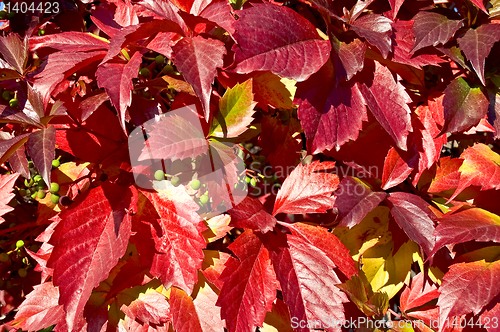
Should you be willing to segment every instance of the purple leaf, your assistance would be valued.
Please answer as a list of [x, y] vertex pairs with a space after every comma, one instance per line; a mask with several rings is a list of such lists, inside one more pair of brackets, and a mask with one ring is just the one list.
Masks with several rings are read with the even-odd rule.
[[485, 59], [489, 54], [494, 43], [500, 40], [500, 25], [496, 24], [484, 24], [476, 29], [469, 29], [464, 36], [458, 39], [458, 44], [472, 65], [483, 85], [485, 85], [484, 71]]
[[427, 255], [430, 255], [434, 246], [435, 241], [434, 236], [434, 221], [436, 217], [429, 208], [429, 204], [420, 197], [409, 193], [399, 192], [389, 193], [388, 200], [391, 206], [391, 213], [398, 224], [408, 236], [412, 240], [419, 244]]
[[385, 59], [391, 50], [391, 37], [392, 31], [391, 20], [381, 15], [375, 14], [372, 14], [363, 16], [352, 23], [350, 28], [360, 36], [364, 38], [371, 44], [378, 48]]
[[27, 141], [30, 134], [23, 134], [14, 137], [10, 139], [0, 141], [0, 164], [2, 164], [21, 146]]
[[210, 111], [210, 98], [212, 90], [212, 84], [217, 73], [216, 68], [221, 68], [223, 65], [223, 57], [226, 53], [225, 45], [221, 41], [213, 39], [206, 39], [200, 36], [192, 37], [188, 37], [181, 39], [173, 48], [175, 56], [174, 61], [177, 68], [183, 75], [185, 79], [193, 88], [196, 94], [202, 102], [205, 117], [208, 122]]
[[28, 38], [25, 38], [22, 42], [16, 34], [9, 34], [4, 37], [0, 37], [0, 53], [4, 56], [4, 60], [17, 70], [20, 74], [24, 73], [25, 67], [27, 63], [28, 49]]
[[312, 76], [310, 80], [302, 84], [298, 84], [295, 102], [299, 106], [298, 111], [298, 116], [300, 120], [306, 136], [308, 139], [308, 143], [313, 154], [334, 148], [338, 150], [342, 145], [350, 140], [355, 140], [362, 127], [362, 120], [367, 121], [365, 102], [359, 90], [358, 86], [353, 83], [340, 83], [336, 85], [332, 78], [333, 76], [333, 67], [329, 61], [320, 71]]
[[10, 165], [14, 171], [21, 174], [25, 179], [29, 179], [31, 177], [30, 174], [28, 162], [25, 152], [25, 148], [26, 147], [22, 146], [21, 147], [15, 150], [13, 154], [9, 157], [8, 161]]
[[[216, 1], [218, 2], [213, 2], [203, 9], [200, 15], [202, 17], [213, 22], [214, 22], [225, 30], [231, 35], [235, 32], [234, 26], [235, 20], [231, 13], [232, 8], [229, 2], [225, 1]], [[194, 8], [195, 2], [192, 9]]]
[[462, 20], [450, 20], [443, 15], [432, 12], [421, 11], [413, 17], [414, 24], [413, 27], [416, 40], [412, 50], [414, 52], [424, 47], [431, 46], [436, 46], [439, 44], [445, 44], [454, 34], [460, 27], [462, 23]]
[[373, 81], [367, 84], [358, 84], [359, 88], [367, 106], [380, 124], [394, 140], [399, 148], [406, 151], [407, 147], [407, 137], [412, 128], [410, 114], [410, 110], [407, 104], [412, 101], [402, 84], [395, 80], [392, 74], [387, 67], [381, 65], [375, 61], [375, 71]]
[[55, 152], [56, 130], [54, 126], [50, 126], [50, 127], [31, 133], [28, 139], [27, 146], [27, 151], [39, 173], [47, 185], [50, 185], [51, 179], [52, 162], [55, 157]]
[[459, 77], [451, 82], [444, 91], [443, 103], [445, 123], [442, 132], [456, 132], [465, 131], [478, 124], [479, 121], [487, 114], [489, 105], [488, 99], [481, 90], [480, 88], [473, 88], [461, 77]]
[[256, 4], [252, 7], [239, 12], [240, 18], [236, 21], [234, 37], [237, 42], [234, 46], [236, 67], [234, 71], [241, 74], [245, 74], [255, 71], [264, 71], [268, 70], [277, 75], [298, 81], [303, 81], [320, 69], [329, 58], [331, 47], [329, 41], [320, 39], [315, 27], [306, 19], [291, 9], [267, 3]]
[[386, 198], [387, 194], [384, 192], [373, 192], [370, 187], [369, 187], [360, 180], [349, 176], [346, 176], [341, 182], [338, 190], [334, 193], [338, 196], [335, 205], [338, 209], [341, 220], [337, 227], [348, 227], [350, 228], [356, 225], [383, 200]]
[[335, 66], [335, 73], [338, 83], [339, 78], [344, 78], [348, 81], [358, 72], [363, 69], [366, 49], [366, 44], [359, 39], [356, 39], [348, 44], [340, 41], [333, 37], [332, 42], [333, 48], [335, 51], [332, 56]]
[[391, 60], [393, 61], [412, 66], [419, 69], [423, 66], [430, 65], [436, 65], [440, 62], [445, 62], [435, 54], [422, 54], [415, 56], [412, 51], [412, 48], [415, 42], [415, 37], [413, 27], [413, 21], [403, 21], [399, 20], [392, 25], [394, 32], [394, 55]]

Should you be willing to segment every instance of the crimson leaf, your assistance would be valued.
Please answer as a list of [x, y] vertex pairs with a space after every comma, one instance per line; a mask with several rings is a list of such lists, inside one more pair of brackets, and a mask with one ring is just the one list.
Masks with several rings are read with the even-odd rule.
[[328, 59], [331, 47], [329, 41], [321, 40], [314, 26], [306, 19], [289, 8], [279, 6], [269, 3], [253, 4], [253, 6], [238, 13], [240, 17], [234, 25], [236, 31], [234, 37], [237, 43], [233, 48], [235, 54], [236, 72], [244, 74], [252, 72], [269, 70], [275, 74], [298, 81], [303, 81], [318, 70]]
[[351, 29], [355, 31], [359, 36], [363, 37], [371, 44], [377, 47], [381, 52], [383, 57], [386, 58], [391, 50], [391, 37], [392, 31], [391, 20], [381, 15], [375, 14], [363, 16], [352, 23], [351, 24]]
[[407, 139], [408, 133], [412, 130], [410, 114], [410, 110], [407, 104], [412, 101], [401, 83], [394, 79], [393, 75], [388, 68], [375, 61], [375, 71], [373, 81], [363, 84], [359, 84], [359, 88], [367, 106], [380, 124], [386, 130], [396, 143], [399, 148], [406, 151], [407, 147]]
[[277, 195], [272, 215], [274, 216], [279, 213], [289, 213], [293, 214], [312, 213], [321, 213], [332, 208], [336, 198], [332, 196], [332, 192], [336, 190], [339, 183], [338, 176], [327, 172], [335, 166], [335, 162], [322, 162], [316, 161], [305, 166], [300, 163], [286, 179]]
[[35, 285], [33, 291], [28, 294], [24, 302], [20, 306], [16, 314], [14, 321], [10, 322], [14, 327], [29, 331], [33, 331], [46, 328], [58, 323], [64, 319], [65, 312], [64, 314], [63, 306], [58, 304], [59, 296], [59, 289], [52, 284], [52, 282], [46, 282], [39, 285]]
[[420, 197], [409, 193], [399, 192], [396, 192], [389, 194], [388, 200], [391, 206], [391, 213], [398, 224], [405, 232], [408, 236], [411, 239], [421, 246], [423, 250], [427, 255], [431, 255], [432, 250], [435, 242], [433, 232], [434, 234], [434, 220], [436, 218], [429, 208], [429, 204]]
[[258, 199], [248, 196], [235, 207], [227, 212], [231, 215], [231, 225], [235, 227], [246, 228], [256, 231], [260, 231], [264, 233], [273, 229], [276, 223], [276, 218], [265, 211], [264, 207]]
[[192, 37], [187, 37], [182, 39], [173, 47], [174, 53], [174, 60], [175, 64], [185, 79], [193, 88], [196, 94], [201, 100], [206, 120], [208, 121], [210, 112], [210, 99], [212, 88], [212, 84], [216, 74], [216, 69], [223, 67], [223, 57], [226, 53], [226, 49], [221, 41], [213, 39], [206, 39], [200, 36]]
[[4, 175], [0, 175], [0, 224], [6, 221], [1, 216], [15, 209], [7, 204], [11, 201], [10, 200], [16, 195], [12, 191], [15, 182], [20, 175], [15, 173], [15, 174]]
[[469, 209], [454, 213], [448, 213], [442, 217], [434, 233], [436, 237], [436, 242], [433, 254], [445, 245], [452, 244], [461, 243], [472, 240], [484, 242], [492, 241], [500, 243], [500, 217], [488, 211], [478, 208]]
[[312, 245], [322, 251], [348, 278], [358, 274], [355, 263], [349, 253], [349, 251], [336, 236], [329, 232], [325, 228], [309, 225], [302, 223], [296, 223], [294, 224], [280, 223], [290, 229], [293, 235]]
[[[335, 286], [341, 283], [337, 276], [332, 270], [335, 266], [325, 253], [303, 238], [292, 235], [287, 235], [288, 248], [282, 248], [279, 253], [272, 255], [272, 259], [276, 274], [281, 286], [284, 301], [288, 306], [291, 315], [298, 322], [311, 322], [322, 321], [321, 327], [331, 332], [342, 330], [338, 327], [332, 326], [331, 322], [344, 322], [344, 311], [342, 303], [349, 301], [347, 296]], [[303, 332], [310, 332], [309, 328], [299, 326], [296, 331]]]
[[97, 50], [107, 50], [109, 46], [109, 42], [91, 33], [86, 33], [74, 31], [66, 32], [36, 37], [29, 38], [29, 47], [31, 52], [45, 47], [49, 47], [58, 50], [68, 52], [83, 52]]
[[226, 266], [220, 277], [223, 284], [217, 303], [221, 308], [221, 318], [226, 320], [227, 326], [229, 332], [254, 332], [257, 326], [262, 326], [266, 312], [271, 310], [272, 304], [276, 297], [276, 290], [278, 286], [275, 274], [272, 268], [268, 250], [264, 246], [261, 240], [251, 230], [247, 230], [242, 234], [228, 247], [239, 259], [231, 258], [226, 262]]
[[97, 69], [96, 74], [99, 87], [104, 88], [114, 106], [117, 110], [119, 115], [120, 123], [125, 133], [126, 132], [125, 121], [127, 107], [131, 105], [131, 98], [133, 86], [132, 78], [136, 78], [142, 59], [142, 55], [140, 52], [136, 52], [127, 63], [118, 63], [108, 62], [102, 65]]
[[[133, 186], [128, 189], [121, 186], [109, 183], [105, 183], [79, 197], [71, 207], [58, 214], [61, 220], [57, 225], [50, 241], [54, 248], [46, 266], [54, 269], [53, 282], [60, 290], [60, 298], [59, 303], [63, 304], [67, 314], [66, 321], [70, 330], [76, 324], [81, 313], [90, 296], [92, 289], [98, 285], [101, 281], [107, 278], [109, 273], [120, 257], [125, 253], [131, 232], [131, 217], [125, 210], [130, 209], [136, 211], [137, 194]], [[79, 245], [75, 247], [75, 239], [79, 240]]]
[[335, 147], [337, 151], [344, 144], [350, 140], [355, 140], [362, 126], [362, 121], [367, 119], [365, 103], [357, 84], [351, 83], [343, 83], [335, 84], [333, 78], [334, 70], [331, 62], [328, 62], [319, 72], [313, 75], [307, 83], [300, 83], [296, 94], [295, 103], [299, 105], [298, 115], [307, 138], [310, 149], [313, 154], [319, 153], [325, 150], [330, 150]]
[[491, 262], [487, 262], [483, 260], [467, 263], [458, 263], [451, 266], [449, 271], [444, 275], [442, 284], [439, 289], [440, 294], [439, 299], [437, 304], [440, 309], [440, 331], [443, 328], [449, 317], [458, 316], [472, 312], [477, 315], [500, 291], [500, 261]]
[[139, 202], [139, 207], [141, 214], [136, 216], [139, 220], [150, 224], [156, 251], [151, 268], [151, 274], [156, 277], [160, 277], [165, 287], [175, 286], [190, 294], [197, 280], [197, 270], [201, 265], [203, 257], [202, 249], [207, 245], [201, 233], [205, 228], [196, 212], [198, 206], [182, 189], [177, 188], [171, 194], [164, 192], [142, 192]]

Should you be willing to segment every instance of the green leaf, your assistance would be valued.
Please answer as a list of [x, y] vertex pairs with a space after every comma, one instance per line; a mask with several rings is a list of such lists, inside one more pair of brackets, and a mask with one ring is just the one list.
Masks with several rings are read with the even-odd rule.
[[253, 99], [252, 84], [252, 78], [240, 84], [236, 84], [233, 88], [229, 88], [219, 102], [220, 111], [213, 120], [209, 135], [215, 137], [233, 138], [241, 134], [248, 129], [248, 127], [253, 120], [254, 108], [256, 104]]

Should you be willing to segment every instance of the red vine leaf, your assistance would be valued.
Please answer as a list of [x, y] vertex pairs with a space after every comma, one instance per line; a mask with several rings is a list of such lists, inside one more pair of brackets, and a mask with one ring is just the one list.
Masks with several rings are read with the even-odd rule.
[[327, 172], [335, 166], [335, 162], [322, 162], [316, 161], [305, 166], [300, 163], [286, 179], [277, 195], [272, 215], [274, 216], [280, 213], [300, 214], [305, 213], [321, 213], [332, 208], [336, 198], [332, 194], [337, 188], [339, 181], [337, 175]]
[[275, 274], [272, 268], [268, 251], [258, 236], [249, 230], [247, 230], [228, 247], [239, 259], [231, 258], [226, 262], [226, 266], [220, 278], [224, 282], [216, 305], [221, 306], [221, 318], [226, 320], [228, 332], [253, 332], [257, 326], [262, 326], [266, 312], [271, 310], [272, 304], [276, 297], [276, 290], [278, 286]]
[[[106, 279], [112, 268], [125, 253], [131, 232], [131, 216], [126, 213], [126, 209], [136, 210], [137, 194], [133, 187], [127, 188], [110, 183], [106, 183], [96, 188], [79, 197], [70, 208], [62, 212], [59, 216], [61, 220], [57, 225], [49, 241], [54, 247], [46, 266], [54, 269], [53, 282], [60, 290], [60, 298], [59, 303], [64, 305], [66, 313], [66, 321], [70, 330], [77, 322], [92, 291], [102, 280]], [[79, 246], [75, 247], [75, 238], [79, 239]]]
[[269, 3], [261, 3], [241, 11], [238, 15], [240, 16], [234, 25], [236, 31], [234, 37], [237, 43], [234, 47], [236, 68], [234, 70], [238, 73], [244, 74], [256, 71], [264, 71], [268, 70], [278, 75], [298, 81], [303, 81], [318, 70], [328, 59], [331, 47], [329, 41], [321, 40], [313, 25], [306, 19], [289, 8], [279, 6]]
[[212, 88], [212, 84], [216, 74], [216, 69], [223, 67], [223, 57], [226, 53], [224, 45], [221, 41], [213, 39], [206, 39], [200, 36], [194, 37], [186, 37], [182, 39], [173, 47], [174, 53], [174, 61], [179, 71], [183, 74], [184, 78], [193, 88], [197, 96], [201, 99], [205, 117], [208, 122], [210, 112], [210, 99]]

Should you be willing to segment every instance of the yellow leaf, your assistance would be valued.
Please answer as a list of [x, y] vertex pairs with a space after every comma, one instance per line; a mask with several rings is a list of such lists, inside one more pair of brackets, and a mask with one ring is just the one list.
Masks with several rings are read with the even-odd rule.
[[392, 252], [393, 244], [394, 243], [390, 242], [383, 245], [378, 245], [374, 247], [369, 249], [363, 254], [362, 259], [362, 269], [365, 274], [367, 279], [370, 283], [374, 292], [378, 291], [380, 289], [386, 284], [389, 279], [389, 273], [385, 270], [386, 264], [386, 260], [390, 259]]
[[262, 72], [254, 76], [254, 84], [255, 100], [259, 103], [261, 107], [265, 107], [266, 110], [268, 105], [280, 109], [291, 109], [293, 106], [293, 101], [296, 89], [295, 84], [296, 82], [292, 80], [284, 78], [280, 78], [279, 76], [266, 71], [267, 72]]
[[367, 250], [378, 244], [382, 245], [392, 240], [391, 235], [388, 229], [390, 208], [383, 206], [378, 206], [373, 210], [357, 225], [351, 228], [341, 227], [335, 228], [334, 233], [350, 251], [351, 255], [355, 261], [359, 261], [359, 257]]
[[385, 264], [385, 269], [389, 275], [389, 279], [386, 283], [385, 286], [380, 289], [381, 292], [386, 292], [390, 299], [396, 295], [403, 286], [405, 284], [409, 285], [412, 264], [414, 261], [414, 255], [419, 253], [420, 250], [418, 245], [414, 242], [410, 240], [402, 245], [394, 256], [389, 257]]

